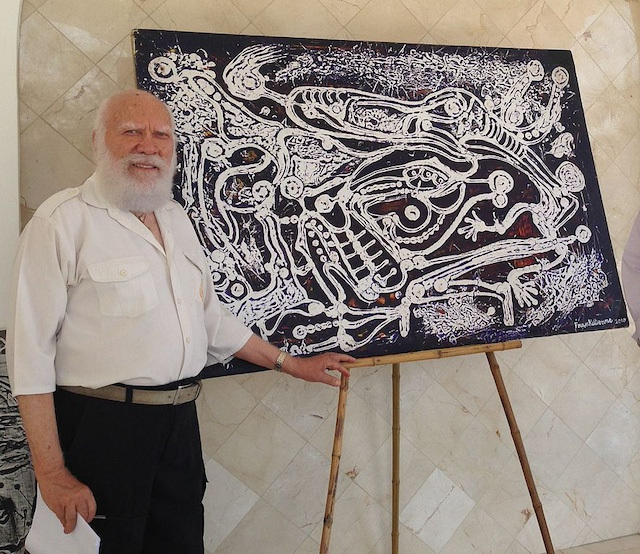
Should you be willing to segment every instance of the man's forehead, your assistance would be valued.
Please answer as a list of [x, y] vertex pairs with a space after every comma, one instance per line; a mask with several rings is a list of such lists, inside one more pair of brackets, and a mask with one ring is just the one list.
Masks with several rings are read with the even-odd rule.
[[118, 126], [129, 125], [139, 125], [150, 120], [170, 126], [171, 120], [167, 107], [160, 101], [150, 95], [132, 95], [120, 98], [111, 104], [109, 112], [109, 119]]

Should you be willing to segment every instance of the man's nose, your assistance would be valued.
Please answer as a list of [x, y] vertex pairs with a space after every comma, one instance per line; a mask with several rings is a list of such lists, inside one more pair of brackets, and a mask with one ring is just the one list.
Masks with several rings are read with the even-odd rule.
[[151, 132], [146, 131], [141, 135], [140, 140], [136, 146], [136, 152], [149, 155], [154, 155], [159, 153], [159, 148], [157, 142], [154, 138]]

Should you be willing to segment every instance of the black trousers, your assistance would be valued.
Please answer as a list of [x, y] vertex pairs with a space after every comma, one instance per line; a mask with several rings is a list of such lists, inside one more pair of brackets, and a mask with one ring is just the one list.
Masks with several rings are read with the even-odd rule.
[[101, 538], [100, 554], [204, 554], [203, 538], [204, 521], [202, 500], [206, 483], [195, 401], [176, 406], [149, 406], [128, 404], [78, 395], [58, 389], [54, 394], [56, 414], [61, 444], [68, 469], [92, 490], [97, 503], [97, 518], [90, 524]]

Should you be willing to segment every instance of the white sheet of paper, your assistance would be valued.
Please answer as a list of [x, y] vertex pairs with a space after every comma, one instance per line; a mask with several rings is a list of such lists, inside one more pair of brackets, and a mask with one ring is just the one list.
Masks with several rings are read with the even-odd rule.
[[64, 534], [63, 528], [56, 516], [41, 499], [39, 489], [32, 526], [26, 540], [26, 548], [30, 554], [49, 554], [53, 553], [78, 554], [98, 554], [100, 541], [99, 537], [82, 517], [78, 515], [76, 526], [73, 532], [69, 534]]

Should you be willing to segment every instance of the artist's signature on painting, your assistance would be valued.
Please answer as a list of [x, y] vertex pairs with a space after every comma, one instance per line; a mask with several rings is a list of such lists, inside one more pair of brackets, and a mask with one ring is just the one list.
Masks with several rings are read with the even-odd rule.
[[613, 318], [595, 319], [591, 318], [585, 321], [581, 322], [577, 321], [573, 323], [576, 331], [578, 330], [591, 329], [601, 327], [608, 327], [614, 325], [627, 324], [627, 317], [623, 317], [621, 318]]

